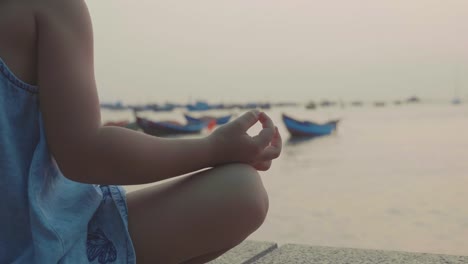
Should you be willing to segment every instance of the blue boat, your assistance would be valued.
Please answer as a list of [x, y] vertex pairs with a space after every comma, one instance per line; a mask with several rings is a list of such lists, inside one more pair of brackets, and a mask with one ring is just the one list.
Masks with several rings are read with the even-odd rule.
[[203, 122], [185, 124], [181, 124], [175, 121], [153, 121], [143, 118], [136, 116], [136, 121], [138, 125], [143, 131], [145, 133], [150, 135], [162, 137], [167, 136], [179, 135], [198, 134], [205, 128], [206, 128], [207, 124]]
[[319, 124], [314, 122], [306, 121], [300, 121], [293, 118], [283, 113], [282, 118], [285, 125], [292, 137], [316, 137], [320, 136], [329, 135], [337, 129], [337, 125], [340, 120], [333, 120], [323, 124]]
[[159, 105], [157, 104], [150, 104], [152, 105], [148, 105], [148, 109], [153, 111], [156, 112], [169, 112], [174, 110], [175, 106], [176, 105], [170, 104]]
[[115, 103], [102, 103], [101, 102], [100, 107], [104, 109], [115, 110], [125, 110], [128, 108], [121, 102], [119, 101]]
[[189, 104], [186, 106], [188, 111], [205, 111], [210, 110], [213, 108], [208, 103], [200, 101], [198, 101], [194, 104]]
[[208, 123], [212, 120], [216, 120], [216, 125], [222, 125], [228, 123], [232, 116], [231, 114], [229, 115], [219, 117], [209, 116], [208, 115], [197, 118], [187, 114], [183, 114], [186, 119], [188, 123], [198, 123], [203, 122]]

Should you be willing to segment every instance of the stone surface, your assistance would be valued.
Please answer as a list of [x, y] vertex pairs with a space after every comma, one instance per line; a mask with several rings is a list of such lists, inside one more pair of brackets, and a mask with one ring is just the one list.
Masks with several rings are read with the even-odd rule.
[[229, 251], [215, 260], [208, 263], [211, 264], [249, 264], [261, 257], [273, 251], [277, 248], [277, 244], [270, 242], [248, 241], [244, 241], [239, 245]]
[[440, 263], [445, 264], [468, 263], [468, 256], [456, 256], [416, 253], [375, 250], [324, 247], [290, 244], [286, 244], [271, 252], [258, 260], [253, 262], [255, 264], [278, 264], [295, 263], [300, 264], [305, 263], [310, 264], [314, 263], [321, 264], [384, 264], [407, 263], [416, 264], [425, 264]]

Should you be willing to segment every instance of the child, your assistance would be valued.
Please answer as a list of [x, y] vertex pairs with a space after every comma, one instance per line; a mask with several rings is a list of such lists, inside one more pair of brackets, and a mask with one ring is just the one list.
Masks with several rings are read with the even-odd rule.
[[[93, 70], [93, 39], [90, 17], [84, 0], [0, 0], [0, 194], [2, 198], [0, 204], [0, 263], [135, 263], [136, 259], [141, 263], [204, 263], [219, 256], [242, 241], [262, 224], [268, 209], [268, 198], [257, 170], [268, 170], [281, 151], [281, 138], [271, 119], [264, 113], [252, 111], [219, 128], [207, 137], [195, 139], [160, 139], [122, 128], [101, 126], [100, 111]], [[177, 176], [181, 177], [125, 195], [120, 185], [139, 184], [161, 181]], [[258, 121], [264, 126], [259, 135], [251, 137], [245, 132]], [[127, 71], [123, 64], [121, 74]]]

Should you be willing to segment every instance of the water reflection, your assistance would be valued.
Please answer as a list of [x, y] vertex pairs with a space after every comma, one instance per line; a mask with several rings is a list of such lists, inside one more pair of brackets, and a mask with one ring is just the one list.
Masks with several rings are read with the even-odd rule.
[[289, 146], [293, 146], [297, 145], [302, 144], [316, 140], [320, 139], [316, 137], [289, 137], [287, 141], [286, 140], [285, 145]]
[[291, 136], [286, 140], [285, 145], [288, 146], [293, 146], [302, 145], [308, 143], [310, 144], [312, 142], [321, 142], [329, 140], [332, 138], [336, 138], [337, 136], [337, 132], [333, 132], [332, 134], [324, 136], [316, 137], [293, 137]]

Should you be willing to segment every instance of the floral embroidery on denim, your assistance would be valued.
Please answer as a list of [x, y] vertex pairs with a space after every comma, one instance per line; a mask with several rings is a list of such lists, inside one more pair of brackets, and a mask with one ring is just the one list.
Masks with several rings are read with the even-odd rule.
[[88, 233], [87, 240], [87, 252], [88, 260], [91, 262], [98, 258], [98, 262], [101, 264], [107, 264], [105, 263], [115, 262], [117, 258], [117, 252], [113, 243], [107, 238], [102, 230], [98, 228], [95, 232]]

